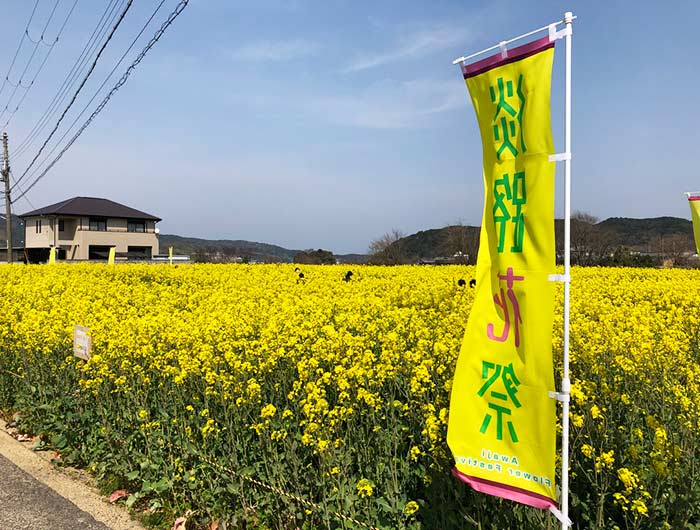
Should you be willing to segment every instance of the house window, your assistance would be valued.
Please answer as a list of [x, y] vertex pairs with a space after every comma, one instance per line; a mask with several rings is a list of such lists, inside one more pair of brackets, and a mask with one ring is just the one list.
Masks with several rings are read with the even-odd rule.
[[65, 224], [63, 219], [59, 219], [58, 222], [58, 228], [59, 232], [64, 232], [65, 230]]
[[37, 233], [41, 233], [42, 229], [42, 219], [41, 221], [40, 219], [35, 221], [35, 232]]
[[129, 220], [127, 228], [129, 232], [135, 232], [144, 233], [146, 230], [146, 225], [145, 221], [141, 220]]
[[102, 218], [92, 218], [92, 216], [89, 220], [89, 231], [107, 231], [107, 224], [106, 219]]

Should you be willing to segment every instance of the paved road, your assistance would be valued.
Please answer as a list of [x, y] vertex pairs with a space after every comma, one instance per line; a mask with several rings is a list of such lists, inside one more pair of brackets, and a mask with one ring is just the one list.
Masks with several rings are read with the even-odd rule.
[[5, 530], [109, 530], [108, 527], [98, 522], [92, 517], [16, 466], [0, 454], [0, 529]]

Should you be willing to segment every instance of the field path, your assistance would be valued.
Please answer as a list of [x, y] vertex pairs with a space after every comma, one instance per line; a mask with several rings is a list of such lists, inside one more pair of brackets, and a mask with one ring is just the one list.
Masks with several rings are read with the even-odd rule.
[[0, 529], [9, 530], [143, 530], [142, 526], [131, 520], [125, 511], [104, 501], [97, 492], [84, 483], [69, 476], [56, 468], [46, 459], [16, 440], [7, 432], [5, 423], [0, 420]]

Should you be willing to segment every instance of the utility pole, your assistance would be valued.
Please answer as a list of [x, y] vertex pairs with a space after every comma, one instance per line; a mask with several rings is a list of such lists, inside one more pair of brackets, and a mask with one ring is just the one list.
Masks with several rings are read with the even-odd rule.
[[10, 170], [8, 148], [8, 138], [7, 133], [3, 133], [2, 139], [3, 147], [3, 167], [1, 172], [5, 186], [5, 194], [6, 214], [5, 218], [6, 230], [7, 252], [7, 263], [12, 263], [13, 259], [12, 230], [11, 202], [10, 189]]

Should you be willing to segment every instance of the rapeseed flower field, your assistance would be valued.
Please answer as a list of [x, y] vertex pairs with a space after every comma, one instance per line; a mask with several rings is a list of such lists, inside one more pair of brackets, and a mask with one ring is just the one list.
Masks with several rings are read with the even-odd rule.
[[[126, 504], [154, 527], [170, 528], [176, 515], [188, 514], [188, 528], [220, 527], [261, 529], [372, 528], [452, 529], [559, 528], [552, 515], [472, 492], [450, 475], [452, 460], [445, 440], [451, 379], [474, 294], [467, 284], [474, 275], [473, 267], [353, 267], [352, 281], [343, 281], [348, 266], [304, 266], [301, 280], [290, 265], [216, 265], [170, 266], [86, 264], [0, 267], [0, 412], [17, 415], [20, 428], [37, 436], [37, 447], [58, 450], [63, 462], [88, 469], [106, 491], [127, 489]], [[571, 460], [572, 518], [577, 528], [617, 529], [700, 528], [700, 290], [700, 271], [594, 268], [573, 270], [571, 326], [572, 409]], [[73, 325], [88, 326], [94, 347], [87, 363], [72, 356]], [[555, 360], [561, 362], [561, 291], [553, 344]]]

